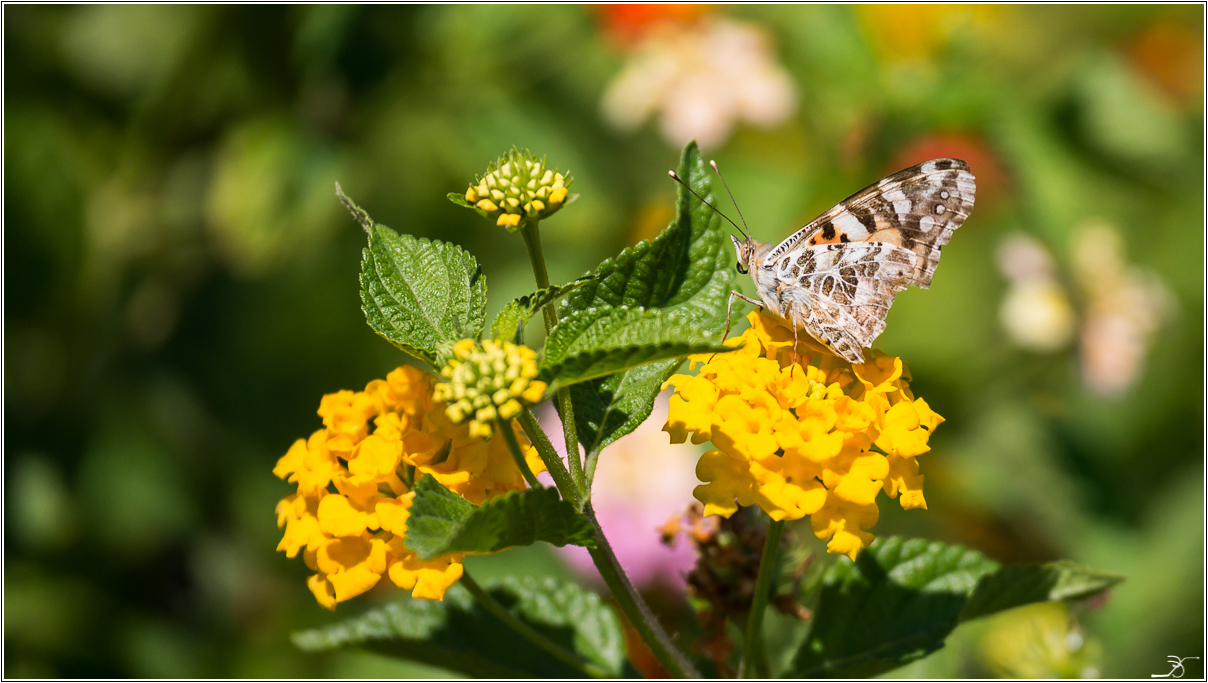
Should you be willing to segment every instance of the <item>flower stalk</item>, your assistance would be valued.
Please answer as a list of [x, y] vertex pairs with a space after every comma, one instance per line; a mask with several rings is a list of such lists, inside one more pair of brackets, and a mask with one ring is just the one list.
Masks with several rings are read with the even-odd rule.
[[575, 506], [576, 510], [582, 510], [584, 500], [578, 487], [555, 450], [547, 435], [541, 428], [539, 422], [530, 410], [526, 408], [520, 414], [517, 419], [530, 441], [537, 450], [547, 470], [551, 475], [560, 493]]
[[527, 463], [516, 437], [510, 422], [500, 419], [495, 421], [499, 432], [503, 437], [520, 472], [530, 487], [534, 489], [540, 489], [545, 488], [538, 480]]
[[618, 605], [666, 671], [675, 678], [698, 678], [702, 677], [689, 660], [680, 652], [624, 572], [599, 523], [589, 501], [584, 510], [595, 532], [596, 548], [587, 548], [597, 568]]
[[[686, 657], [675, 646], [624, 572], [598, 522], [590, 504], [590, 479], [585, 479], [575, 425], [573, 407], [568, 388], [559, 388], [557, 394], [562, 420], [569, 472], [563, 469], [557, 456], [529, 411], [521, 411], [520, 420], [553, 476], [564, 499], [570, 500], [587, 516], [595, 532], [596, 548], [588, 548], [593, 561], [621, 610], [649, 647], [665, 670], [677, 678], [701, 678], [700, 674]], [[520, 230], [527, 248], [538, 288], [549, 287], [549, 279], [541, 245], [537, 219], [523, 222]], [[552, 302], [542, 308], [547, 333], [558, 321], [556, 304]], [[560, 482], [560, 471], [568, 475]]]
[[757, 578], [752, 606], [747, 619], [744, 641], [744, 647], [740, 665], [740, 678], [757, 677], [756, 668], [764, 658], [762, 642], [762, 623], [778, 564], [777, 559], [780, 541], [784, 527], [785, 521], [770, 520]]
[[[590, 498], [589, 480], [584, 478], [583, 465], [579, 455], [579, 448], [573, 406], [568, 388], [562, 387], [557, 390], [556, 398], [562, 419], [569, 471], [584, 499]], [[526, 222], [520, 231], [524, 239], [538, 288], [543, 289], [549, 287], [550, 283], [541, 245], [538, 220], [531, 220]], [[558, 321], [556, 302], [550, 302], [542, 311], [547, 334]]]

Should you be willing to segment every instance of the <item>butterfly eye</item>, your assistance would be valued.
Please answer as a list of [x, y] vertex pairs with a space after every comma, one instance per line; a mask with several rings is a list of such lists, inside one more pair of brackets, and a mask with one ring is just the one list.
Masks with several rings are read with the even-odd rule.
[[741, 274], [747, 274], [748, 270], [740, 263], [739, 262], [736, 266], [737, 271]]

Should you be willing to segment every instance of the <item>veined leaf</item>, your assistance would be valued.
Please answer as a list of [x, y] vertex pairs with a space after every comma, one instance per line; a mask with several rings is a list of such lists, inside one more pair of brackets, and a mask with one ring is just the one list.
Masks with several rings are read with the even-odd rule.
[[[623, 306], [674, 311], [719, 339], [725, 324], [725, 310], [734, 275], [732, 247], [715, 213], [679, 186], [676, 218], [660, 235], [648, 242], [644, 241], [606, 261], [594, 271], [595, 281], [569, 296], [565, 314], [594, 307], [600, 316]], [[654, 361], [571, 387], [578, 436], [588, 451], [597, 451], [629, 432], [648, 417], [662, 384], [682, 362], [682, 356]], [[713, 204], [712, 181], [695, 143], [690, 143], [684, 150], [677, 174]]]
[[960, 547], [917, 539], [907, 540], [893, 537], [878, 539], [859, 555], [855, 563], [840, 560], [822, 577], [822, 587], [808, 636], [796, 655], [787, 677], [813, 678], [871, 677], [922, 657], [942, 647], [945, 639], [961, 621], [1029, 603], [1089, 596], [1119, 582], [1123, 578], [1066, 562], [1034, 566], [1004, 567], [977, 552]]
[[996, 572], [983, 578], [968, 599], [960, 615], [960, 621], [970, 620], [1015, 607], [1041, 601], [1079, 599], [1094, 595], [1124, 580], [1124, 576], [1098, 570], [1066, 560], [1038, 565], [1005, 566]]
[[559, 546], [570, 544], [588, 546], [594, 543], [593, 531], [586, 517], [576, 511], [571, 504], [560, 499], [556, 488], [515, 490], [476, 507], [425, 474], [416, 484], [404, 544], [423, 560], [445, 553], [485, 553], [542, 541]]
[[[508, 678], [580, 678], [583, 673], [555, 659], [513, 631], [480, 606], [463, 586], [454, 584], [441, 602], [407, 598], [331, 626], [294, 633], [291, 640], [302, 650], [312, 652], [353, 647], [420, 662], [475, 677]], [[594, 594], [567, 582], [506, 579], [500, 582], [485, 582], [484, 589], [510, 612], [560, 646], [615, 675], [621, 675], [625, 654], [624, 638], [616, 614]]]
[[368, 246], [363, 252], [360, 278], [362, 307], [368, 323], [373, 330], [404, 351], [435, 365], [441, 349], [467, 337], [480, 338], [485, 318], [486, 282], [476, 259], [456, 245], [401, 234], [374, 221], [337, 188], [338, 195], [368, 233]]
[[546, 341], [541, 367], [542, 374], [555, 386], [566, 386], [624, 371], [652, 361], [681, 358], [689, 354], [727, 352], [734, 349], [720, 344], [711, 329], [694, 322], [692, 318], [675, 311], [623, 307], [609, 310], [604, 316], [595, 308], [572, 312], [553, 329]]
[[593, 278], [589, 275], [566, 284], [545, 288], [508, 302], [495, 318], [491, 325], [491, 334], [497, 339], [514, 343], [523, 343], [523, 332], [525, 324], [544, 306], [588, 284]]

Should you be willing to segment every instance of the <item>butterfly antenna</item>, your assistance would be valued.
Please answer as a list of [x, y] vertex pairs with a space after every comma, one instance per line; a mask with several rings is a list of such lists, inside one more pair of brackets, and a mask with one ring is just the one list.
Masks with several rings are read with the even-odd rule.
[[669, 170], [668, 175], [685, 187], [688, 191], [699, 199], [703, 203], [719, 215], [726, 220], [749, 239], [749, 236], [731, 219], [711, 204], [689, 186], [684, 180], [679, 177], [675, 171]]
[[750, 240], [750, 231], [732, 193], [730, 190], [715, 161], [710, 160], [710, 165], [718, 176], [731, 199], [732, 202], [745, 228], [745, 236]]

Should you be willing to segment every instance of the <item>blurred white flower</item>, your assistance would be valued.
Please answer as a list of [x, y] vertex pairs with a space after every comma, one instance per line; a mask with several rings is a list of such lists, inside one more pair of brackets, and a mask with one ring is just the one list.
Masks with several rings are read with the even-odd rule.
[[1000, 310], [1000, 319], [1011, 340], [1020, 347], [1039, 352], [1053, 351], [1064, 347], [1072, 337], [1075, 325], [1074, 311], [1065, 290], [1056, 279], [1055, 265], [1047, 251], [1036, 239], [1021, 233], [1016, 233], [1009, 236], [999, 248], [996, 259], [999, 269], [1011, 284]]
[[1012, 286], [1005, 297], [1000, 313], [1000, 319], [1013, 341], [1019, 346], [1030, 350], [1044, 352], [1057, 350], [1068, 344], [1074, 330], [1074, 313], [1064, 289], [1053, 279], [1027, 279], [1020, 284]]
[[[1092, 392], [1105, 396], [1120, 396], [1137, 382], [1143, 369], [1145, 356], [1154, 335], [1173, 309], [1171, 293], [1155, 272], [1127, 264], [1121, 236], [1113, 227], [1095, 221], [1075, 230], [1071, 252], [1071, 272], [1083, 303], [1079, 336], [1079, 358], [1084, 382]], [[997, 251], [997, 266], [1011, 284], [1000, 308], [1000, 319], [1013, 344], [1038, 352], [1056, 351], [1066, 346], [1076, 330], [1076, 316], [1067, 291], [1058, 278], [1056, 264], [1039, 240], [1020, 233], [1009, 236]]]
[[[695, 566], [696, 552], [692, 544], [681, 542], [670, 548], [662, 543], [660, 529], [673, 517], [681, 517], [694, 500], [691, 492], [699, 483], [695, 475], [695, 464], [701, 452], [701, 448], [685, 445], [672, 445], [662, 428], [667, 418], [668, 392], [656, 398], [653, 414], [634, 431], [607, 447], [600, 456], [593, 485], [592, 504], [598, 519], [627, 575], [640, 587], [657, 585], [683, 592], [685, 585], [685, 575]], [[585, 576], [598, 577], [587, 550], [575, 545], [557, 549], [572, 568]], [[565, 456], [560, 421], [549, 403], [538, 418], [561, 456]], [[543, 473], [540, 478], [548, 482], [548, 475]]]
[[634, 130], [655, 113], [661, 113], [661, 130], [668, 142], [679, 147], [694, 138], [704, 148], [720, 146], [728, 137], [738, 119], [763, 127], [771, 127], [786, 121], [796, 110], [797, 90], [788, 72], [775, 61], [770, 37], [757, 26], [718, 18], [708, 18], [696, 23], [666, 22], [652, 29], [634, 50], [624, 68], [607, 87], [601, 105], [605, 119], [622, 130]]

